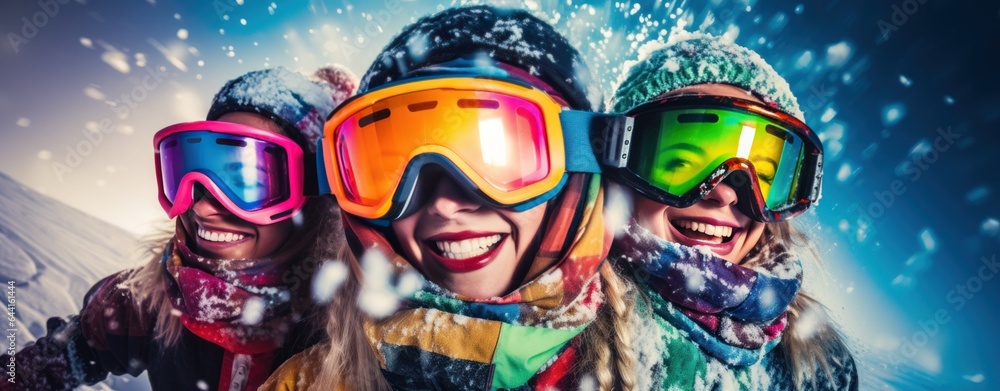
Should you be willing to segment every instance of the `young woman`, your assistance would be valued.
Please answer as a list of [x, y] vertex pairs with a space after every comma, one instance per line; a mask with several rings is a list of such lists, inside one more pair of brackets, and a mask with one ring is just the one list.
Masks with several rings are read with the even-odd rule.
[[608, 133], [607, 177], [632, 194], [632, 218], [615, 238], [610, 257], [629, 274], [642, 295], [637, 311], [653, 318], [637, 331], [647, 339], [637, 346], [657, 347], [639, 352], [641, 365], [652, 375], [639, 381], [644, 388], [681, 389], [841, 390], [858, 388], [857, 373], [845, 342], [816, 300], [800, 290], [803, 270], [797, 255], [812, 249], [806, 236], [794, 230], [787, 220], [805, 211], [819, 199], [823, 145], [803, 121], [803, 116], [786, 82], [766, 62], [750, 50], [701, 33], [672, 37], [670, 42], [633, 67], [614, 95], [614, 109], [635, 121], [626, 131]]
[[[311, 349], [282, 366], [262, 389], [438, 389], [459, 390], [509, 388], [576, 389], [583, 377], [594, 375], [596, 364], [584, 359], [585, 328], [609, 308], [604, 302], [599, 269], [611, 243], [603, 222], [599, 168], [590, 148], [588, 133], [592, 112], [600, 106], [600, 97], [585, 88], [592, 83], [579, 55], [552, 27], [523, 11], [507, 11], [482, 6], [451, 9], [417, 21], [390, 42], [363, 78], [360, 94], [337, 109], [326, 126], [323, 144], [329, 183], [343, 210], [348, 241], [353, 253], [346, 257], [355, 275], [333, 301], [329, 327], [330, 345]], [[386, 280], [371, 263], [380, 258], [388, 260], [394, 270], [389, 279], [403, 300], [388, 316], [371, 310], [369, 292]], [[606, 335], [601, 335], [605, 374], [614, 354]], [[407, 276], [419, 272], [422, 284], [407, 284]], [[427, 40], [426, 49], [415, 50], [417, 40]], [[363, 315], [354, 304], [362, 302]]]
[[206, 121], [173, 125], [157, 132], [154, 141], [160, 202], [170, 217], [177, 217], [173, 236], [157, 243], [153, 258], [146, 265], [109, 276], [90, 289], [79, 316], [49, 320], [49, 334], [17, 353], [18, 383], [3, 383], [2, 389], [33, 390], [67, 389], [98, 382], [110, 373], [138, 375], [147, 370], [154, 390], [254, 390], [286, 359], [319, 340], [322, 321], [316, 328], [316, 306], [312, 304], [308, 276], [314, 262], [336, 252], [342, 241], [336, 233], [339, 227], [336, 207], [328, 200], [305, 197], [316, 192], [314, 146], [325, 116], [354, 89], [348, 71], [332, 68], [321, 70], [327, 81], [312, 81], [303, 75], [280, 68], [248, 73], [227, 83], [215, 97]]

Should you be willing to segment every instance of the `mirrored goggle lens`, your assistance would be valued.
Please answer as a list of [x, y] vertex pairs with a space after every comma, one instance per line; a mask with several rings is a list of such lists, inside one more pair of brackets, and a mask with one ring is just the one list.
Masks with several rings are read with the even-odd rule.
[[259, 210], [288, 199], [290, 192], [286, 151], [278, 145], [248, 137], [221, 134], [208, 131], [193, 131], [173, 134], [163, 139], [158, 146], [164, 195], [172, 204], [176, 198], [180, 183], [187, 173], [199, 172], [211, 179], [231, 201], [245, 211]]
[[544, 114], [539, 106], [522, 98], [491, 92], [451, 90], [443, 89], [407, 93], [384, 99], [346, 119], [335, 131], [333, 146], [347, 198], [352, 202], [366, 206], [379, 205], [393, 194], [410, 159], [422, 153], [450, 152], [473, 172], [464, 173], [471, 178], [480, 177], [493, 189], [480, 189], [488, 196], [492, 191], [504, 192], [520, 189], [545, 179], [550, 174], [549, 141], [546, 134]]
[[770, 120], [753, 114], [719, 109], [688, 109], [642, 114], [635, 118], [635, 134], [632, 145], [633, 151], [628, 163], [628, 168], [657, 188], [669, 194], [679, 197], [692, 190], [728, 159], [737, 158], [747, 159], [755, 168], [760, 193], [768, 208], [778, 208], [795, 202], [803, 152], [803, 141], [799, 136]]

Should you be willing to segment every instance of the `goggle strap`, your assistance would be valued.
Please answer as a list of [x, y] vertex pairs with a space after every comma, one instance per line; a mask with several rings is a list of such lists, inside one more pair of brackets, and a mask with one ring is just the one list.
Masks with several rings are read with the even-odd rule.
[[823, 154], [819, 153], [816, 157], [817, 161], [816, 172], [814, 173], [815, 177], [815, 183], [809, 197], [813, 205], [818, 205], [820, 200], [822, 197], [822, 185], [823, 163]]
[[323, 195], [333, 193], [329, 183], [325, 165], [325, 156], [326, 152], [324, 146], [323, 148], [324, 137], [320, 137], [316, 142], [316, 158], [315, 160], [319, 195]]
[[591, 142], [591, 135], [601, 135], [610, 124], [614, 123], [619, 116], [585, 111], [569, 110], [563, 110], [559, 115], [562, 128], [566, 158], [566, 172], [602, 173]]
[[603, 136], [603, 140], [606, 140], [602, 157], [603, 162], [609, 167], [618, 168], [626, 167], [628, 161], [634, 129], [634, 117], [628, 116], [615, 116], [604, 129]]

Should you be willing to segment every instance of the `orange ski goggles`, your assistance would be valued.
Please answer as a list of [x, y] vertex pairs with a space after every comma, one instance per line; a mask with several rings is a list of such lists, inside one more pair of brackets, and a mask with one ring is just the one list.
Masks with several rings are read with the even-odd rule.
[[446, 77], [414, 80], [387, 86], [355, 97], [340, 106], [326, 123], [323, 137], [319, 142], [320, 173], [342, 209], [349, 213], [368, 219], [394, 219], [403, 215], [408, 208], [422, 167], [428, 164], [438, 165], [457, 182], [490, 206], [524, 210], [544, 202], [556, 194], [566, 179], [567, 172], [601, 172], [590, 145], [589, 133], [595, 117], [610, 117], [605, 115], [583, 111], [565, 110], [546, 93], [521, 82], [474, 77]]

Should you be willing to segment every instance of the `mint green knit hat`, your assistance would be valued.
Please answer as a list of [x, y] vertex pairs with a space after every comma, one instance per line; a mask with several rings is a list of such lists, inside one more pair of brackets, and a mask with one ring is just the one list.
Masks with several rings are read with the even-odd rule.
[[767, 103], [803, 121], [804, 116], [787, 82], [754, 51], [709, 34], [685, 32], [669, 40], [664, 46], [650, 53], [648, 57], [633, 66], [615, 92], [612, 103], [612, 110], [622, 113], [676, 89], [692, 85], [710, 83], [729, 84], [749, 91]]

